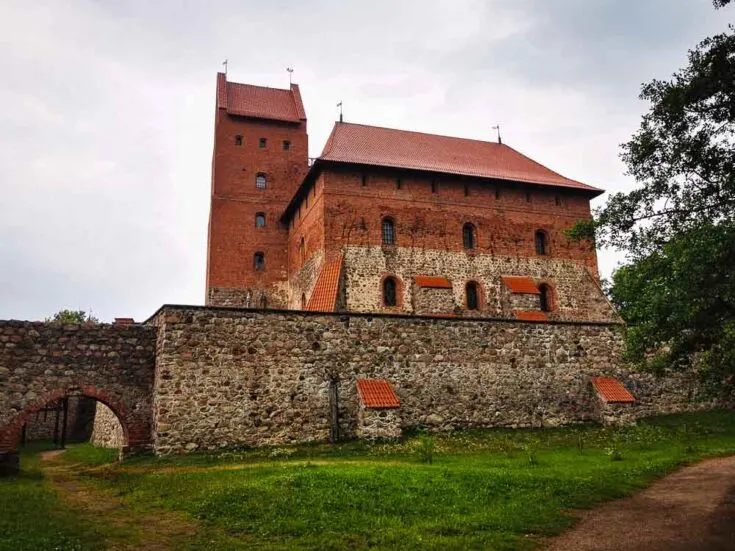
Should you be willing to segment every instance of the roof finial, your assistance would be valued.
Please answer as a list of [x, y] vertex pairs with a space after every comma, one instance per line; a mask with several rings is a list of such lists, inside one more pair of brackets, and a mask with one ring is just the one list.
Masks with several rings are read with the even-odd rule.
[[342, 106], [343, 108], [343, 104], [342, 99], [337, 105], [337, 106], [339, 109], [339, 121], [340, 123], [343, 122], [343, 111]]
[[290, 67], [287, 67], [286, 70], [289, 74], [289, 85], [293, 84], [292, 83], [292, 74], [294, 71], [294, 69]]
[[224, 73], [226, 77], [227, 75], [228, 61], [227, 57], [222, 63], [222, 64], [224, 67]]
[[499, 124], [492, 127], [493, 130], [494, 128], [497, 132], [497, 138], [498, 144], [502, 144], [502, 140], [500, 130], [500, 126]]

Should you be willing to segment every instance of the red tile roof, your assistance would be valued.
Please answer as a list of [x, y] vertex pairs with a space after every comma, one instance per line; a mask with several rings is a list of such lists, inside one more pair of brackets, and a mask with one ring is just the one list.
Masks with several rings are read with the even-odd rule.
[[336, 123], [321, 155], [322, 160], [411, 169], [556, 186], [585, 190], [598, 195], [602, 190], [562, 176], [504, 144], [349, 123]]
[[415, 283], [421, 287], [432, 288], [440, 288], [453, 289], [452, 284], [447, 278], [439, 276], [414, 276]]
[[294, 84], [287, 90], [231, 82], [227, 82], [225, 73], [217, 73], [217, 107], [226, 109], [229, 114], [250, 117], [284, 121], [298, 123], [306, 120], [305, 113], [298, 85]]
[[502, 276], [502, 280], [511, 293], [518, 294], [540, 294], [540, 291], [529, 277], [521, 276]]
[[401, 407], [398, 398], [390, 382], [383, 379], [358, 379], [356, 384], [362, 404], [367, 408], [377, 409], [396, 408]]
[[592, 377], [592, 383], [599, 395], [605, 402], [612, 403], [630, 403], [635, 402], [635, 398], [633, 396], [623, 385], [619, 380], [613, 377]]
[[527, 321], [548, 321], [548, 317], [545, 312], [539, 311], [513, 311], [516, 319]]
[[330, 312], [335, 310], [343, 258], [341, 255], [324, 263], [318, 277], [306, 309], [309, 311]]

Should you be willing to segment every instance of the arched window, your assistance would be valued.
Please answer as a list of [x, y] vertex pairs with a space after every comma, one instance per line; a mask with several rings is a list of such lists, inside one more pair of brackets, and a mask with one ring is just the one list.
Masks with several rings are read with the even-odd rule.
[[261, 212], [257, 213], [256, 212], [255, 223], [256, 228], [261, 228], [265, 227], [266, 219], [265, 214]]
[[265, 260], [264, 259], [264, 253], [262, 252], [256, 252], [254, 255], [253, 266], [256, 271], [259, 271], [264, 269]]
[[540, 307], [541, 311], [546, 312], [551, 312], [553, 304], [552, 291], [550, 287], [545, 284], [539, 285], [540, 297]]
[[396, 306], [397, 302], [397, 286], [395, 278], [391, 277], [386, 277], [383, 282], [383, 305], [387, 307], [392, 307]]
[[547, 236], [545, 232], [541, 230], [535, 231], [535, 247], [537, 255], [544, 255], [548, 254]]
[[256, 188], [259, 189], [266, 189], [267, 185], [267, 177], [265, 173], [258, 173], [256, 176]]
[[307, 303], [306, 296], [303, 292], [301, 298], [301, 310], [306, 310]]
[[468, 310], [479, 310], [479, 297], [478, 286], [476, 282], [471, 281], [466, 284], [466, 301]]
[[475, 249], [475, 228], [473, 224], [469, 223], [465, 223], [463, 227], [463, 244], [465, 249]]
[[382, 243], [385, 245], [393, 245], [395, 242], [395, 238], [394, 221], [389, 218], [384, 218], [382, 222]]

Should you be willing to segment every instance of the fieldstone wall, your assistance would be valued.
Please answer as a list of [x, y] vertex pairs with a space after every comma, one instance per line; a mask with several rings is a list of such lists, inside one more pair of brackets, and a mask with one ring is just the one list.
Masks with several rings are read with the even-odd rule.
[[32, 419], [41, 408], [64, 397], [86, 396], [104, 402], [113, 409], [122, 420], [126, 439], [125, 454], [151, 448], [152, 395], [155, 364], [156, 328], [140, 325], [60, 325], [37, 322], [13, 321], [0, 321], [0, 456], [6, 456], [16, 449], [22, 427]]
[[122, 426], [113, 411], [102, 403], [98, 402], [96, 405], [96, 410], [94, 418], [94, 427], [89, 441], [95, 446], [109, 448], [121, 448], [124, 444], [124, 438]]
[[506, 426], [510, 427], [551, 426], [598, 418], [599, 412], [589, 378], [599, 375], [617, 376], [639, 400], [635, 416], [693, 408], [697, 388], [678, 378], [659, 380], [649, 375], [628, 372], [619, 362], [623, 326], [603, 323], [540, 323], [505, 320], [454, 319], [368, 314], [334, 315], [284, 311], [263, 312], [176, 307], [164, 307], [153, 320], [159, 328], [155, 397], [155, 450], [159, 454], [233, 446], [273, 444], [327, 439], [329, 432], [329, 378], [339, 378], [341, 435], [358, 435], [360, 405], [355, 383], [358, 378], [381, 378], [391, 381], [400, 399], [400, 427], [426, 426], [435, 430], [471, 427]]
[[422, 287], [414, 283], [413, 286], [413, 312], [417, 314], [448, 313], [452, 313], [456, 306], [454, 300], [454, 296], [453, 289]]
[[286, 294], [278, 285], [275, 285], [267, 290], [253, 288], [237, 289], [231, 288], [209, 287], [207, 294], [207, 305], [218, 307], [251, 308], [282, 308], [287, 305]]
[[[81, 396], [76, 396], [69, 399], [67, 414], [67, 441], [73, 442], [84, 441], [90, 437], [95, 415], [95, 401]], [[29, 417], [25, 429], [25, 435], [26, 441], [47, 440], [52, 440], [56, 429], [56, 411], [39, 411]], [[63, 412], [59, 410], [59, 422], [58, 435], [62, 433]]]
[[394, 275], [402, 281], [403, 296], [399, 303], [405, 313], [417, 313], [412, 308], [411, 293], [413, 277], [419, 275], [447, 277], [453, 284], [454, 305], [462, 310], [465, 305], [465, 286], [468, 281], [477, 281], [482, 297], [482, 308], [475, 312], [461, 311], [466, 316], [513, 318], [513, 309], [539, 309], [538, 296], [534, 294], [535, 308], [519, 308], [512, 304], [507, 290], [500, 277], [504, 275], [529, 276], [537, 286], [545, 282], [553, 291], [554, 310], [548, 314], [550, 319], [564, 321], [613, 322], [621, 323], [620, 319], [585, 266], [578, 262], [547, 257], [513, 257], [467, 252], [458, 252], [410, 247], [348, 246], [344, 248], [344, 269], [346, 310], [356, 312], [383, 312], [381, 282], [384, 275]]
[[507, 290], [503, 293], [504, 303], [504, 311], [513, 311], [517, 310], [528, 311], [540, 311], [540, 295], [527, 293], [511, 293]]
[[359, 403], [357, 427], [357, 437], [369, 440], [400, 438], [402, 432], [400, 412], [399, 408], [391, 409], [374, 409], [363, 407], [365, 406]]

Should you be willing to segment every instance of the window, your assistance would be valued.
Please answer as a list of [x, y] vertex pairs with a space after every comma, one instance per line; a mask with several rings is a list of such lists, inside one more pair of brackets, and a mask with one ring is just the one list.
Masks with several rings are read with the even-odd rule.
[[362, 186], [366, 186], [367, 184], [367, 175], [363, 174], [362, 176], [361, 174], [361, 184]]
[[287, 140], [284, 140], [282, 144], [284, 152], [285, 151], [289, 151], [291, 146], [291, 142]]
[[385, 245], [391, 245], [395, 244], [395, 236], [394, 223], [392, 219], [388, 218], [384, 218], [382, 222], [382, 243]]
[[547, 236], [545, 232], [541, 230], [535, 231], [535, 247], [537, 255], [544, 255], [548, 254]]
[[243, 136], [241, 135], [236, 135], [235, 138], [235, 145], [237, 146], [241, 146], [243, 142]]
[[301, 299], [301, 310], [306, 310], [307, 303], [306, 299], [306, 295], [303, 293], [302, 292]]
[[530, 192], [526, 192], [526, 200], [529, 204], [531, 202], [532, 198], [532, 197]]
[[261, 212], [257, 213], [256, 212], [255, 223], [256, 228], [261, 228], [265, 227], [266, 218], [264, 213]]
[[540, 297], [540, 305], [541, 311], [546, 312], [551, 311], [552, 307], [552, 292], [550, 287], [545, 284], [539, 285]]
[[464, 195], [465, 197], [469, 196], [469, 188], [468, 184], [465, 184], [464, 187]]
[[466, 301], [468, 310], [478, 310], [479, 306], [479, 299], [478, 286], [476, 282], [472, 281], [466, 284]]
[[266, 189], [267, 185], [267, 179], [266, 174], [262, 173], [258, 173], [256, 176], [256, 188], [259, 189]]
[[556, 206], [560, 206], [562, 205], [562, 201], [560, 196], [557, 195], [555, 198], [555, 202]]
[[496, 200], [500, 199], [501, 197], [501, 192], [499, 188], [496, 188], [495, 191], [495, 196]]
[[396, 189], [400, 190], [402, 186], [402, 180], [401, 178], [397, 178], [396, 181]]
[[383, 305], [387, 307], [392, 307], [396, 306], [397, 302], [397, 286], [395, 278], [391, 277], [386, 277], [383, 282]]
[[260, 301], [260, 308], [262, 309], [266, 309], [268, 304], [266, 295], [262, 295]]
[[463, 227], [463, 244], [465, 249], [475, 249], [475, 229], [474, 225], [470, 223], [466, 223]]
[[299, 248], [299, 252], [300, 264], [303, 265], [305, 261], [305, 240], [303, 236], [300, 239]]
[[437, 193], [438, 191], [438, 181], [436, 180], [432, 180], [431, 185], [431, 189], [432, 193]]
[[260, 271], [264, 269], [264, 264], [265, 262], [264, 257], [264, 253], [262, 252], [256, 252], [254, 255], [253, 266], [255, 271]]
[[261, 148], [265, 148], [267, 144], [267, 139], [262, 137], [259, 140], [259, 147]]

